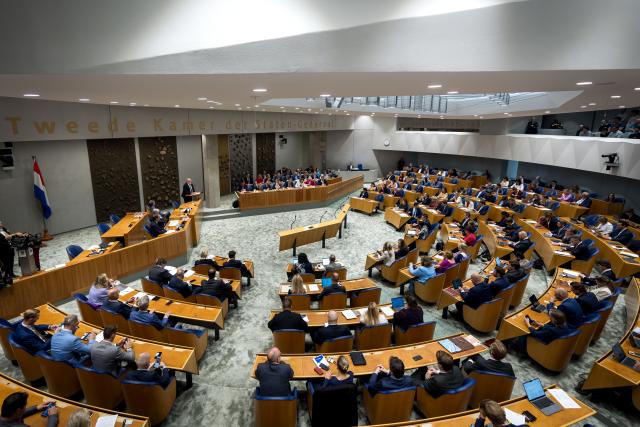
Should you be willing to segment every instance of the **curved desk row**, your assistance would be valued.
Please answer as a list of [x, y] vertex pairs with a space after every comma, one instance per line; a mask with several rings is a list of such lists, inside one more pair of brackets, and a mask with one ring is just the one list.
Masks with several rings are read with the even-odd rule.
[[[373, 289], [377, 287], [375, 282], [368, 278], [360, 278], [354, 279], [339, 281], [344, 287], [347, 293], [359, 291], [367, 289]], [[307, 295], [314, 296], [320, 295], [322, 291], [322, 287], [321, 283], [304, 283]], [[286, 297], [291, 287], [291, 283], [282, 283], [278, 289], [278, 295], [282, 298]]]
[[575, 259], [573, 255], [563, 250], [562, 246], [559, 245], [559, 240], [548, 237], [551, 233], [548, 229], [538, 224], [532, 220], [525, 220], [517, 218], [516, 222], [523, 230], [531, 234], [531, 239], [536, 245], [534, 250], [540, 257], [543, 261], [547, 271], [551, 271], [557, 267]]
[[[360, 325], [360, 315], [366, 311], [368, 307], [353, 307], [355, 308], [326, 310], [293, 310], [293, 311], [307, 318], [307, 324], [309, 328], [318, 328], [324, 326], [327, 321], [327, 316], [330, 311], [335, 311], [338, 315], [338, 325], [353, 326]], [[380, 304], [378, 306], [389, 322], [393, 319], [393, 311], [391, 308], [391, 304]], [[277, 314], [281, 312], [281, 310], [270, 310], [269, 321]], [[355, 314], [356, 317], [352, 318], [348, 318], [351, 314]]]
[[347, 226], [347, 214], [351, 207], [347, 202], [338, 213], [335, 219], [326, 221], [320, 223], [278, 232], [279, 238], [279, 251], [293, 249], [293, 255], [295, 256], [297, 247], [308, 244], [321, 241], [323, 242], [323, 249], [325, 246], [325, 239], [337, 236], [342, 239], [342, 225]]

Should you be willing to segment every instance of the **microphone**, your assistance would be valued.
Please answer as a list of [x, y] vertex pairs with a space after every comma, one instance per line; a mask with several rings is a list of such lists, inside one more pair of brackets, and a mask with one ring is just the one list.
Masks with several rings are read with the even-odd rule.
[[295, 222], [297, 218], [297, 214], [293, 216], [295, 217], [294, 218], [290, 226], [290, 229], [292, 229], [293, 225]]
[[322, 220], [326, 214], [327, 213], [326, 209], [325, 211], [320, 218], [319, 222], [322, 222]]

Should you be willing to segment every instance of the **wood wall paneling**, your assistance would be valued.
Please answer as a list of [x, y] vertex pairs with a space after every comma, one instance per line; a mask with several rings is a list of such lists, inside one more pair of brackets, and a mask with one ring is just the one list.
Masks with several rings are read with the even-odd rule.
[[160, 209], [171, 208], [171, 200], [180, 201], [180, 189], [176, 141], [176, 136], [169, 137], [155, 137], [139, 138], [139, 143], [141, 170], [144, 200], [146, 204], [150, 200], [154, 200]]
[[239, 188], [243, 178], [248, 174], [253, 175], [252, 134], [231, 134], [228, 136], [229, 142], [229, 158], [231, 182], [231, 190], [235, 191]]
[[220, 195], [226, 195], [231, 193], [231, 179], [230, 174], [229, 151], [229, 142], [228, 135], [218, 135], [218, 150], [219, 168], [220, 190]]
[[265, 172], [272, 175], [275, 171], [276, 164], [275, 133], [265, 133], [263, 134], [256, 134], [256, 157], [257, 167], [256, 169], [258, 174], [265, 174]]

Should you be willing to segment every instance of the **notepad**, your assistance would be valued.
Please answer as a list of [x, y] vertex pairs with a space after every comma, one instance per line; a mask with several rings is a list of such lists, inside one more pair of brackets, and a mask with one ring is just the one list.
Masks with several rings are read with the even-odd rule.
[[351, 310], [345, 310], [341, 312], [343, 313], [342, 314], [347, 320], [351, 320], [356, 318], [357, 317], [355, 313]]
[[446, 339], [438, 341], [440, 345], [442, 345], [445, 349], [451, 353], [461, 352], [461, 349], [450, 340], [449, 339]]
[[190, 270], [188, 270], [184, 273], [184, 277], [187, 278], [191, 276], [195, 273], [194, 271], [189, 269]]
[[172, 220], [167, 223], [167, 226], [172, 227], [176, 227], [180, 222], [179, 220]]
[[563, 274], [570, 278], [575, 278], [579, 277], [580, 273], [576, 271], [566, 269], [562, 271]]
[[117, 421], [118, 415], [113, 414], [115, 415], [104, 415], [99, 417], [96, 422], [95, 427], [114, 427]]
[[138, 292], [135, 296], [134, 294], [134, 299], [136, 299], [136, 300], [145, 296], [147, 296], [147, 293], [143, 292]]
[[388, 306], [384, 306], [380, 308], [380, 309], [385, 316], [393, 316], [394, 314], [394, 312], [392, 308]]
[[291, 288], [291, 286], [289, 285], [281, 285], [280, 288], [280, 293], [288, 293]]
[[164, 269], [170, 273], [170, 274], [175, 275], [177, 271], [177, 268], [172, 266], [165, 266]]
[[503, 408], [508, 422], [516, 426], [520, 425], [524, 425], [526, 422], [526, 417], [523, 415], [517, 413], [507, 408]]
[[553, 252], [556, 254], [566, 256], [571, 256], [571, 254], [565, 251], [557, 250]]
[[104, 335], [102, 331], [98, 334], [97, 335], [95, 339], [95, 343], [96, 342], [100, 343], [99, 342], [103, 341], [104, 337]]
[[549, 389], [548, 391], [563, 408], [568, 409], [579, 409], [580, 407], [564, 390], [560, 389]]
[[315, 292], [319, 291], [319, 288], [317, 284], [310, 284], [308, 285], [309, 291], [311, 291]]

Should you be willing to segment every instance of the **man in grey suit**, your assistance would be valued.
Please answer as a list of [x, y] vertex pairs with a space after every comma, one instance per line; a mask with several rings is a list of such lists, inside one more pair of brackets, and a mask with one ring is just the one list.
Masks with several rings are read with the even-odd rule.
[[117, 376], [120, 370], [122, 362], [134, 363], [135, 357], [130, 340], [126, 339], [115, 345], [114, 341], [117, 331], [117, 326], [113, 325], [109, 325], [104, 328], [103, 335], [104, 339], [100, 342], [95, 343], [92, 347], [90, 352], [93, 368], [100, 371], [109, 372]]

